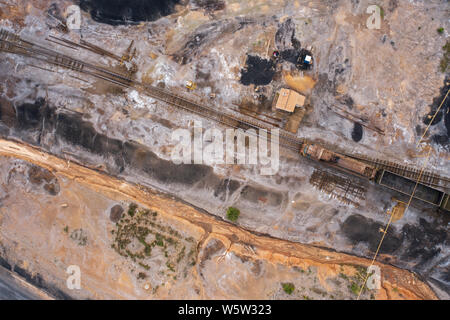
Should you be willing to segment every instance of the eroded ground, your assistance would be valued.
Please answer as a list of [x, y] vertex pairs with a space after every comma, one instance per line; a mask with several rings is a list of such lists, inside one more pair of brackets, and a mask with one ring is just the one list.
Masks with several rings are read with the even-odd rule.
[[[28, 276], [29, 281], [59, 298], [184, 299], [210, 298], [223, 299], [355, 299], [370, 261], [321, 249], [255, 235], [175, 200], [170, 197], [120, 181], [94, 171], [58, 159], [21, 145], [2, 141], [1, 153], [7, 155], [20, 149], [20, 157], [31, 162], [1, 156], [2, 205], [1, 212], [1, 252], [12, 268]], [[361, 297], [365, 299], [435, 299], [433, 291], [412, 273], [382, 264], [381, 290], [364, 290]], [[82, 277], [82, 290], [69, 290], [66, 286], [66, 268], [71, 265], [80, 265]], [[47, 190], [45, 180], [38, 183], [28, 180], [37, 173], [50, 177], [60, 188], [56, 194]], [[289, 294], [283, 291], [282, 284], [294, 284], [295, 290]], [[125, 210], [117, 215], [118, 205]], [[144, 205], [135, 205], [138, 200]]]

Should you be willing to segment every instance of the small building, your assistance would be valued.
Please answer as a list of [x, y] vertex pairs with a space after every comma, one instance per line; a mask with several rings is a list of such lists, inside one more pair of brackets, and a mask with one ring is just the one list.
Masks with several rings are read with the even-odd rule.
[[284, 88], [283, 88], [277, 93], [275, 108], [278, 109], [286, 111], [291, 113], [294, 112], [296, 106], [301, 107], [303, 107], [305, 102], [305, 96], [302, 95], [292, 90]]
[[312, 62], [312, 57], [310, 55], [306, 55], [304, 60], [304, 64], [306, 64], [310, 65]]

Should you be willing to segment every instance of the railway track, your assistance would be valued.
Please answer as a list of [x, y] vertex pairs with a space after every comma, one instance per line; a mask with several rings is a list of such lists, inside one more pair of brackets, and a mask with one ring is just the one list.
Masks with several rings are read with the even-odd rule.
[[[256, 132], [261, 129], [267, 131], [267, 139], [270, 139], [271, 130], [274, 128], [249, 118], [232, 114], [228, 112], [220, 111], [209, 106], [204, 105], [181, 96], [174, 94], [168, 90], [146, 85], [144, 88], [145, 93], [154, 98], [165, 102], [201, 116], [215, 121], [227, 126], [233, 127], [233, 128], [246, 130], [249, 129], [255, 129], [255, 135], [262, 137], [262, 136]], [[280, 130], [279, 137], [279, 145], [290, 150], [297, 152], [300, 148], [301, 145], [305, 140], [291, 135]]]
[[[252, 135], [269, 140], [272, 129], [279, 129], [252, 118], [223, 111], [174, 93], [166, 89], [144, 84], [116, 72], [71, 57], [22, 39], [17, 35], [0, 29], [0, 51], [26, 56], [54, 65], [99, 78], [106, 81], [128, 88], [133, 88], [151, 97], [200, 116], [233, 128], [246, 130], [254, 128], [255, 132], [247, 132], [247, 134]], [[424, 172], [420, 176], [420, 170], [407, 166], [403, 166], [394, 162], [372, 158], [362, 155], [349, 154], [337, 151], [337, 153], [365, 162], [374, 166], [378, 169], [384, 169], [430, 186], [441, 186], [450, 182], [449, 178], [442, 177], [431, 172]], [[280, 129], [279, 134], [279, 146], [291, 151], [299, 153], [301, 147], [307, 140]], [[267, 131], [267, 136], [259, 134], [260, 129]]]
[[434, 173], [429, 171], [425, 171], [421, 174], [419, 169], [408, 166], [403, 165], [390, 161], [373, 158], [364, 155], [360, 155], [350, 154], [345, 153], [344, 155], [364, 162], [373, 166], [378, 169], [384, 169], [407, 178], [414, 181], [418, 181], [424, 185], [442, 187], [446, 188], [446, 187], [450, 182], [450, 178], [442, 177]]
[[[31, 57], [42, 61], [51, 64], [96, 77], [127, 88], [134, 88], [148, 95], [153, 98], [212, 120], [233, 128], [247, 130], [247, 129], [266, 130], [267, 134], [267, 139], [270, 139], [271, 130], [275, 128], [266, 125], [249, 117], [245, 117], [218, 110], [187, 98], [173, 93], [165, 89], [143, 84], [120, 74], [59, 53], [49, 49], [44, 49], [40, 47], [36, 47], [31, 43], [22, 41], [17, 35], [2, 32], [0, 35], [0, 51]], [[279, 145], [289, 150], [297, 152], [304, 140], [280, 130], [279, 137]], [[255, 132], [254, 135], [263, 138], [259, 133]]]

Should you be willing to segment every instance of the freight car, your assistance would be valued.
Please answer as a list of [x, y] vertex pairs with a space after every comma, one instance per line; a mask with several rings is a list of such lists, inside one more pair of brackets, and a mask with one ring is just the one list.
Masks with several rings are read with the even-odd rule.
[[391, 172], [384, 169], [378, 171], [375, 181], [380, 185], [403, 194], [409, 196], [413, 195], [413, 199], [414, 198], [433, 205], [450, 212], [450, 203], [449, 199], [450, 195], [426, 185], [417, 182]]
[[351, 158], [329, 150], [319, 145], [311, 143], [302, 144], [300, 153], [304, 156], [311, 159], [327, 163], [327, 164], [355, 175], [363, 177], [375, 182], [385, 187], [409, 196], [413, 195], [413, 198], [420, 200], [438, 207], [446, 211], [450, 211], [450, 195], [426, 185], [409, 179], [384, 169], [378, 169], [362, 161]]
[[319, 145], [310, 143], [304, 143], [301, 147], [301, 154], [306, 157], [313, 159], [317, 161], [321, 161], [326, 162], [331, 165], [354, 174], [367, 178], [371, 180], [374, 180], [377, 172], [376, 168], [358, 160], [347, 157], [329, 150]]

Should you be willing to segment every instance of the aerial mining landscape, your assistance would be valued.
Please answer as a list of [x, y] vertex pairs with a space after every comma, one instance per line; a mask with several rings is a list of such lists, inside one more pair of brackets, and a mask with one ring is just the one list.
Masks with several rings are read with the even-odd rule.
[[445, 0], [127, 0], [0, 0], [0, 299], [181, 300], [450, 300], [450, 39], [450, 3]]

